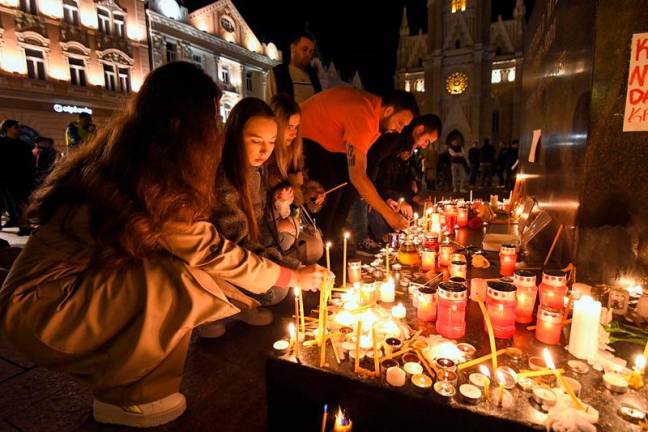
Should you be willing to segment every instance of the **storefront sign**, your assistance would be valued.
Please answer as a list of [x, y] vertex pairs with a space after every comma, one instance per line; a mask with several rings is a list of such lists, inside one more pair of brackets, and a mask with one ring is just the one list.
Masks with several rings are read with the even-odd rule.
[[641, 33], [639, 34], [634, 34], [632, 40], [631, 52], [625, 110], [623, 130], [625, 132], [648, 131], [648, 33]]
[[74, 105], [69, 105], [53, 104], [53, 110], [58, 113], [64, 113], [73, 114], [86, 113], [92, 115], [93, 111], [90, 107], [81, 107]]

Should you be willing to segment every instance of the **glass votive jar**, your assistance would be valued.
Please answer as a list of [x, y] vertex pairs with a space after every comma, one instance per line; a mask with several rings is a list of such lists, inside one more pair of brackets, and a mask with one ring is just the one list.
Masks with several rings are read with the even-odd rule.
[[425, 272], [431, 271], [436, 269], [436, 250], [429, 248], [425, 248], [421, 253], [421, 270]]
[[560, 344], [561, 332], [562, 334], [563, 320], [562, 311], [545, 306], [541, 306], [538, 310], [535, 335], [537, 340], [546, 344], [556, 345]]
[[437, 308], [438, 302], [436, 289], [429, 287], [423, 287], [418, 290], [417, 314], [417, 318], [427, 322], [434, 322], [437, 317]]
[[452, 261], [450, 264], [449, 269], [449, 273], [451, 277], [459, 277], [466, 278], [467, 274], [467, 265], [465, 261]]
[[361, 269], [362, 263], [360, 260], [349, 260], [347, 264], [348, 283], [352, 285], [353, 283], [362, 281]]
[[467, 226], [468, 222], [468, 208], [466, 207], [459, 207], [457, 211], [457, 225], [462, 228]]
[[436, 252], [440, 251], [439, 250], [438, 234], [427, 234], [424, 241], [423, 246], [426, 249], [430, 249]]
[[555, 309], [562, 310], [564, 306], [564, 298], [567, 292], [567, 280], [565, 272], [558, 270], [548, 270], [543, 273], [542, 282], [539, 288], [540, 303], [545, 306]]
[[380, 283], [380, 301], [383, 303], [393, 303], [395, 300], [395, 281], [391, 278], [387, 280]]
[[454, 250], [454, 248], [452, 244], [448, 242], [442, 242], [439, 247], [439, 252], [438, 263], [440, 267], [443, 266], [447, 267], [450, 262], [451, 256]]
[[[504, 339], [513, 337], [515, 333], [516, 287], [513, 284], [495, 281], [489, 281], [488, 283], [486, 304], [489, 317], [492, 325], [493, 331], [495, 337]], [[487, 326], [485, 325], [485, 329], [487, 332]]]
[[376, 283], [373, 277], [365, 277], [362, 281], [360, 288], [360, 303], [362, 306], [371, 304], [377, 301], [377, 297], [376, 290]]
[[536, 277], [534, 273], [526, 270], [517, 270], [515, 272], [513, 282], [516, 287], [516, 296], [517, 300], [516, 307], [516, 322], [524, 324], [532, 322], [533, 318], [533, 312], [537, 294]]
[[500, 265], [500, 275], [505, 276], [513, 276], [515, 270], [515, 266], [517, 258], [516, 246], [511, 244], [503, 244], [500, 249], [499, 257]]
[[446, 229], [450, 231], [454, 230], [455, 225], [457, 221], [457, 211], [454, 205], [445, 205], [445, 223]]
[[399, 262], [403, 265], [410, 266], [414, 266], [419, 265], [420, 259], [418, 250], [415, 246], [411, 241], [406, 241], [401, 243], [398, 253], [398, 258]]
[[440, 283], [437, 290], [438, 302], [436, 329], [439, 334], [450, 339], [457, 339], [464, 336], [466, 324], [465, 317], [467, 298], [466, 285], [461, 283], [453, 282], [449, 281]]

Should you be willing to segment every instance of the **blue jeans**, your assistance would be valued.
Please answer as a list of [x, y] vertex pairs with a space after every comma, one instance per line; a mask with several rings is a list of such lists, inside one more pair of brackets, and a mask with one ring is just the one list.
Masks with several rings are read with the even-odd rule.
[[352, 227], [355, 239], [359, 241], [369, 237], [369, 225], [368, 218], [369, 208], [366, 202], [361, 199], [357, 199], [354, 203], [351, 209]]

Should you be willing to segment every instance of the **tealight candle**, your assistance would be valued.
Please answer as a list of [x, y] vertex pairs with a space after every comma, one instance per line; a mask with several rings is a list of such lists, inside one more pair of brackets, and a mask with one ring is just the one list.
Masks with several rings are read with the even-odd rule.
[[452, 398], [456, 393], [456, 390], [454, 385], [446, 381], [437, 381], [434, 385], [434, 389], [436, 393], [445, 398], [448, 399]]
[[432, 385], [432, 379], [426, 375], [421, 374], [417, 374], [412, 376], [411, 381], [414, 386], [420, 389], [425, 390], [429, 389]]
[[406, 372], [399, 367], [395, 366], [387, 369], [386, 376], [386, 380], [388, 384], [394, 387], [401, 387], [405, 385], [406, 379]]
[[380, 301], [383, 303], [393, 303], [395, 300], [395, 285], [394, 280], [391, 278], [381, 284], [380, 291]]
[[514, 276], [514, 284], [516, 288], [516, 322], [524, 324], [532, 322], [533, 318], [533, 314], [537, 293], [536, 278], [534, 273], [524, 270], [516, 270]]
[[374, 279], [370, 277], [364, 277], [362, 283], [360, 290], [360, 301], [361, 305], [368, 305], [374, 303], [376, 300], [376, 284]]
[[396, 319], [404, 319], [406, 316], [406, 310], [405, 306], [400, 303], [395, 306], [392, 307], [391, 312], [393, 318]]
[[473, 345], [466, 343], [461, 343], [457, 344], [457, 349], [463, 353], [464, 357], [466, 360], [470, 360], [474, 357], [476, 350], [476, 349]]
[[416, 362], [408, 362], [403, 365], [403, 369], [407, 374], [412, 375], [418, 375], [423, 373], [423, 368], [421, 364]]
[[500, 259], [500, 275], [505, 276], [511, 276], [514, 274], [517, 255], [516, 249], [515, 245], [509, 244], [503, 244], [500, 249], [499, 257]]
[[617, 393], [623, 393], [627, 392], [629, 386], [628, 382], [624, 376], [620, 374], [612, 372], [608, 372], [603, 375], [603, 382], [605, 387], [611, 391]]
[[417, 318], [427, 322], [432, 322], [436, 320], [437, 316], [437, 296], [436, 289], [429, 287], [419, 288], [418, 300], [417, 305]]
[[470, 383], [471, 384], [481, 389], [485, 389], [489, 386], [490, 382], [489, 378], [485, 375], [481, 373], [471, 373], [468, 378]]
[[441, 369], [446, 371], [455, 372], [457, 369], [456, 363], [450, 359], [443, 358], [439, 358], [435, 360], [435, 362], [436, 366]]
[[385, 339], [383, 346], [385, 349], [385, 353], [390, 356], [392, 352], [396, 352], [400, 349], [402, 345], [402, 341], [400, 339], [393, 337], [389, 337]]
[[545, 306], [540, 306], [537, 316], [536, 330], [535, 335], [536, 339], [543, 343], [547, 344], [556, 345], [560, 344], [560, 340], [562, 332], [563, 322], [562, 312]]
[[403, 363], [413, 362], [418, 363], [420, 363], [420, 360], [416, 354], [411, 352], [403, 355], [402, 358]]
[[549, 389], [542, 387], [535, 387], [532, 391], [532, 395], [534, 400], [541, 406], [545, 407], [549, 407], [554, 406], [557, 402], [557, 398], [555, 393]]
[[640, 354], [636, 357], [635, 361], [635, 365], [632, 373], [628, 380], [629, 386], [634, 389], [637, 390], [641, 389], [644, 385], [642, 376], [646, 365], [646, 360], [644, 356]]
[[348, 260], [348, 272], [347, 270], [348, 278], [348, 283], [353, 284], [356, 282], [360, 282], [362, 279], [361, 272], [361, 268], [362, 262], [359, 260]]
[[625, 402], [621, 404], [621, 405], [618, 411], [619, 416], [620, 416], [625, 420], [637, 424], [646, 420], [647, 414], [639, 408], [631, 404]]
[[282, 339], [273, 343], [273, 349], [277, 351], [279, 354], [283, 354], [287, 353], [290, 348], [290, 342], [284, 339]]
[[469, 384], [463, 384], [459, 387], [459, 391], [464, 401], [470, 404], [477, 404], [482, 397], [482, 391], [477, 387], [473, 385]]
[[438, 299], [438, 306], [436, 328], [437, 332], [442, 336], [452, 339], [457, 339], [464, 336], [466, 324], [465, 319], [465, 314], [467, 298], [465, 284], [453, 282], [442, 282], [439, 286], [437, 291]]
[[380, 362], [381, 370], [381, 374], [383, 379], [386, 380], [386, 378], [387, 370], [392, 367], [397, 367], [400, 365], [399, 364], [396, 360], [392, 359], [384, 359]]
[[431, 271], [436, 269], [436, 251], [432, 249], [425, 248], [421, 253], [421, 270], [425, 272]]
[[531, 391], [535, 384], [533, 379], [529, 377], [522, 376], [518, 376], [517, 384], [523, 391], [527, 392]]
[[548, 306], [554, 309], [562, 310], [564, 306], [564, 300], [567, 290], [566, 274], [560, 270], [548, 270], [543, 273], [542, 283], [539, 288], [540, 303], [543, 305]]
[[453, 372], [449, 370], [441, 370], [438, 372], [437, 379], [439, 381], [445, 381], [449, 382], [455, 386], [457, 385], [458, 381], [458, 376], [456, 372]]
[[[515, 333], [516, 290], [514, 285], [503, 282], [489, 281], [487, 284], [487, 299], [486, 304], [488, 313], [493, 329], [494, 336], [497, 338], [511, 338]], [[484, 325], [485, 331], [488, 331], [485, 323]]]

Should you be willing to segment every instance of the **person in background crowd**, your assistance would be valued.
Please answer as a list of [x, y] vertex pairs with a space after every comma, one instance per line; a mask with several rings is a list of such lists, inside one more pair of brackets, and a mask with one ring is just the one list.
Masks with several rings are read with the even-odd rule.
[[[378, 180], [378, 172], [381, 164], [385, 159], [398, 155], [404, 151], [413, 152], [417, 150], [424, 151], [437, 140], [441, 129], [441, 121], [437, 115], [427, 114], [416, 118], [399, 133], [385, 133], [372, 145], [367, 155], [367, 176], [375, 185]], [[368, 216], [369, 208], [364, 200], [360, 199], [353, 204], [352, 211], [353, 232], [358, 240], [356, 253], [363, 255], [373, 255], [379, 251], [380, 247], [369, 235]], [[412, 208], [407, 202], [400, 206], [397, 199], [385, 198], [385, 195], [381, 194], [390, 206], [399, 208], [406, 217], [412, 217]]]
[[27, 242], [0, 291], [0, 326], [6, 338], [21, 352], [39, 365], [69, 374], [90, 386], [93, 396], [93, 412], [96, 422], [148, 428], [172, 421], [186, 411], [186, 399], [179, 391], [193, 327], [239, 313], [249, 301], [234, 285], [261, 295], [273, 287], [299, 286], [305, 290], [318, 289], [326, 270], [314, 266], [294, 271], [259, 256], [222, 237], [208, 220], [214, 201], [214, 178], [221, 154], [216, 120], [221, 91], [200, 67], [184, 62], [171, 62], [152, 71], [126, 108], [101, 134], [57, 166], [36, 195], [30, 210], [41, 226]]
[[4, 136], [0, 140], [0, 190], [2, 194], [4, 205], [9, 215], [8, 221], [4, 224], [2, 228], [19, 227], [18, 235], [29, 235], [31, 231], [28, 220], [25, 214], [25, 210], [29, 197], [33, 190], [36, 170], [35, 161], [30, 145], [20, 139], [20, 123], [15, 120], [5, 120], [1, 126]]
[[452, 159], [449, 152], [449, 147], [448, 143], [446, 143], [442, 152], [440, 152], [438, 156], [436, 189], [439, 190], [447, 190], [452, 191], [452, 174], [451, 169], [452, 163]]
[[479, 140], [474, 140], [471, 148], [468, 153], [468, 159], [470, 170], [469, 185], [474, 188], [479, 174], [480, 162], [480, 157]]
[[495, 156], [495, 149], [488, 138], [486, 138], [480, 150], [480, 160], [481, 182], [481, 186], [489, 188], [492, 186], [492, 180], [494, 172]]
[[[277, 123], [272, 110], [262, 99], [252, 98], [244, 98], [235, 105], [229, 116], [225, 126], [222, 159], [216, 178], [216, 195], [218, 199], [214, 204], [211, 220], [221, 235], [242, 247], [291, 269], [298, 269], [301, 264], [297, 258], [283, 254], [274, 225], [265, 217], [268, 189], [262, 167], [273, 151], [277, 137]], [[249, 306], [242, 312], [232, 318], [256, 326], [263, 326], [272, 323], [273, 315], [269, 309], [256, 307], [275, 305], [285, 298], [288, 293], [288, 287], [274, 287], [261, 295], [256, 295], [252, 292], [243, 291], [249, 298]], [[201, 336], [213, 338], [223, 336], [227, 323], [219, 321], [199, 329]], [[279, 190], [280, 194], [273, 199], [292, 203], [293, 194]], [[270, 211], [276, 219], [279, 215], [276, 205]]]
[[438, 139], [425, 149], [424, 148], [423, 153], [425, 168], [424, 179], [426, 186], [429, 191], [432, 191], [436, 189], [437, 170], [439, 161], [439, 148], [440, 142]]
[[496, 171], [499, 181], [499, 185], [504, 188], [506, 184], [506, 179], [507, 165], [509, 160], [510, 146], [509, 144], [504, 142], [500, 142], [500, 148], [496, 160]]
[[68, 151], [76, 148], [89, 141], [96, 132], [96, 128], [92, 121], [92, 116], [87, 113], [83, 112], [78, 114], [78, 122], [71, 122], [66, 129], [65, 140], [66, 147]]
[[465, 187], [465, 183], [467, 160], [463, 149], [464, 145], [463, 139], [460, 134], [452, 134], [452, 132], [448, 138], [448, 149], [451, 159], [452, 186], [453, 193], [462, 193], [466, 191]]
[[[266, 208], [266, 216], [275, 227], [279, 238], [279, 244], [284, 254], [294, 255], [301, 263], [310, 264], [317, 262], [321, 258], [323, 251], [323, 243], [318, 230], [311, 223], [305, 223], [302, 230], [301, 226], [300, 213], [304, 208], [303, 190], [305, 182], [303, 155], [303, 145], [301, 133], [301, 111], [298, 104], [286, 94], [278, 94], [272, 98], [270, 105], [274, 113], [278, 126], [277, 138], [274, 151], [266, 164], [269, 190], [268, 197], [271, 208]], [[325, 198], [322, 193], [310, 201], [317, 206], [321, 206]]]
[[513, 189], [518, 166], [519, 164], [518, 160], [519, 156], [519, 140], [513, 140], [510, 147], [505, 164], [506, 170], [506, 176], [505, 185], [506, 189], [510, 191]]
[[390, 131], [401, 132], [418, 113], [418, 107], [413, 94], [402, 91], [394, 91], [382, 98], [378, 96], [350, 87], [336, 87], [317, 94], [310, 98], [301, 105], [304, 142], [305, 159], [310, 178], [317, 180], [329, 189], [346, 181], [352, 184], [329, 195], [318, 219], [326, 239], [332, 239], [341, 234], [350, 209], [358, 194], [375, 210], [379, 212], [394, 230], [405, 228], [406, 222], [395, 207], [388, 204], [381, 198], [367, 174], [367, 153], [380, 134]]
[[53, 169], [58, 157], [58, 153], [54, 147], [53, 139], [45, 137], [38, 137], [35, 141], [35, 146], [32, 152], [34, 156], [36, 169], [35, 178], [35, 186], [37, 187], [41, 185], [46, 177]]
[[268, 84], [266, 87], [266, 101], [270, 101], [276, 94], [283, 93], [288, 95], [294, 99], [297, 103], [301, 103], [318, 92], [322, 91], [322, 87], [319, 80], [317, 71], [311, 64], [315, 50], [315, 38], [309, 32], [302, 32], [297, 34], [292, 38], [290, 46], [290, 62], [275, 66], [271, 71], [268, 78]]

